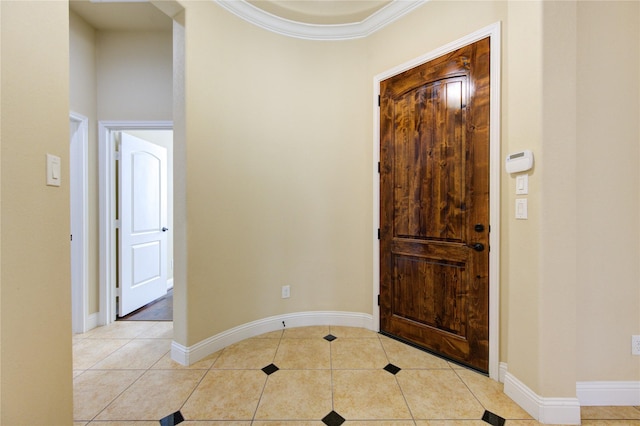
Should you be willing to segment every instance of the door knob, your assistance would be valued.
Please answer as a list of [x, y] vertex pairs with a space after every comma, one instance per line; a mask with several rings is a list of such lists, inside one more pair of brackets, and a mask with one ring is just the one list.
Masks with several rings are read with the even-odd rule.
[[162, 228], [162, 232], [167, 232], [168, 230], [168, 228], [164, 227]]
[[480, 252], [484, 251], [485, 247], [484, 244], [480, 243], [473, 243], [468, 245], [469, 247], [478, 252]]

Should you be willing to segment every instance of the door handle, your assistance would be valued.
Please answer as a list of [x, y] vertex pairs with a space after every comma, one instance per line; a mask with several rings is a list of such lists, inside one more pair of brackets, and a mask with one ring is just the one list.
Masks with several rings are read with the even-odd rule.
[[485, 247], [484, 244], [480, 243], [472, 243], [467, 246], [478, 252], [480, 252], [484, 251]]
[[162, 228], [162, 232], [167, 232], [168, 230], [168, 228], [164, 227]]

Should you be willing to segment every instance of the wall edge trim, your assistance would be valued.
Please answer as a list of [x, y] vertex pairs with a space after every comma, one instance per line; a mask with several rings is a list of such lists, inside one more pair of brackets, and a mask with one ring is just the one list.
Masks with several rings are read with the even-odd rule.
[[579, 402], [583, 406], [635, 406], [640, 405], [640, 381], [592, 381], [588, 382], [576, 382], [576, 391]]
[[183, 365], [190, 365], [230, 345], [251, 337], [274, 331], [297, 327], [326, 325], [360, 327], [375, 331], [372, 315], [363, 313], [338, 311], [309, 311], [273, 316], [243, 324], [217, 334], [188, 347], [173, 341], [171, 347], [171, 359]]
[[538, 395], [512, 374], [506, 371], [504, 383], [504, 393], [512, 399], [526, 411], [535, 419], [541, 423], [546, 424], [573, 424], [578, 425], [581, 423], [580, 412], [580, 405], [578, 398], [564, 397], [557, 398], [551, 397], [542, 397]]

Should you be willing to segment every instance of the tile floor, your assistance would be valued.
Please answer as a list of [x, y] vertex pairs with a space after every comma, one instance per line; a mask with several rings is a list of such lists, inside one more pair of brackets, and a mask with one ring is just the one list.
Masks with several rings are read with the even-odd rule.
[[[197, 426], [249, 425], [262, 426], [291, 425], [402, 426], [485, 426], [489, 425], [532, 426], [539, 424], [502, 392], [502, 385], [479, 374], [365, 329], [342, 327], [308, 327], [287, 329], [248, 339], [228, 347], [186, 368], [170, 359], [172, 322], [115, 322], [74, 337], [74, 425], [130, 426], [172, 425]], [[586, 407], [582, 409], [583, 425], [640, 425], [640, 407]]]

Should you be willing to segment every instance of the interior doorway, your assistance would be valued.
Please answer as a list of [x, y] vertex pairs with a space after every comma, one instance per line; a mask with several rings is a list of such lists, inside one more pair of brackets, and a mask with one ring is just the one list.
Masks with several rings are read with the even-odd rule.
[[[118, 170], [120, 134], [124, 133], [136, 138], [142, 138], [167, 150], [167, 193], [166, 197], [167, 219], [161, 225], [161, 233], [167, 237], [166, 248], [166, 258], [163, 250], [163, 262], [158, 261], [158, 265], [151, 263], [151, 269], [160, 268], [159, 264], [164, 262], [166, 266], [166, 278], [162, 278], [165, 291], [160, 297], [164, 296], [173, 285], [173, 122], [108, 122], [99, 122], [99, 160], [100, 248], [100, 323], [106, 325], [118, 319], [119, 310], [118, 305], [122, 296], [120, 285], [121, 278], [119, 244], [120, 233], [123, 225], [121, 221], [119, 196], [120, 196]], [[157, 257], [157, 253], [146, 249], [154, 245], [148, 245], [139, 253], [145, 264]], [[141, 269], [148, 272], [148, 268]]]

